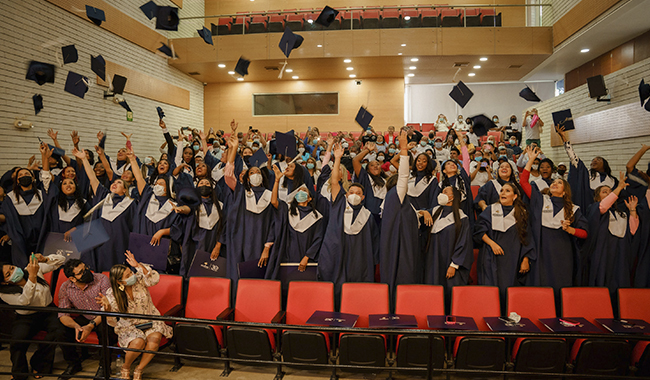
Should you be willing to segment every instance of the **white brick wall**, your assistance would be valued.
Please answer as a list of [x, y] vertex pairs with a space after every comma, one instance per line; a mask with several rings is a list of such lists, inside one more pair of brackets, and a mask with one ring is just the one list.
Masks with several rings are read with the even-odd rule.
[[[96, 142], [96, 132], [101, 129], [108, 133], [107, 153], [113, 157], [125, 141], [119, 132], [133, 133], [134, 148], [139, 156], [152, 155], [159, 157], [158, 148], [164, 141], [158, 126], [156, 106], [160, 105], [165, 111], [167, 125], [173, 129], [185, 125], [203, 129], [203, 84], [167, 64], [167, 60], [43, 0], [27, 0], [13, 1], [1, 0], [0, 5], [0, 63], [0, 173], [14, 166], [25, 165], [30, 155], [38, 154], [37, 137], [49, 142], [46, 132], [49, 127], [59, 130], [59, 139], [67, 152], [73, 148], [68, 134], [74, 129], [80, 131], [82, 147], [91, 148]], [[90, 68], [90, 54], [95, 55], [101, 54], [105, 59], [144, 73], [190, 91], [190, 110], [183, 109], [125, 93], [124, 97], [134, 112], [134, 122], [127, 122], [125, 109], [103, 98], [104, 88], [93, 84], [83, 100], [62, 90], [69, 70], [89, 77], [93, 82], [96, 77]], [[57, 67], [55, 83], [39, 86], [33, 81], [25, 80], [26, 69], [29, 61], [34, 60], [56, 64], [55, 53], [60, 47], [74, 43], [79, 53], [79, 62]], [[138, 0], [121, 0], [116, 5], [125, 12], [147, 19], [135, 5], [143, 2]], [[38, 115], [34, 116], [31, 96], [38, 92], [43, 96], [44, 108]], [[16, 116], [34, 123], [35, 127], [28, 131], [14, 129], [13, 123]], [[187, 9], [202, 9], [192, 6], [203, 1], [184, 0]]]
[[[638, 150], [642, 144], [650, 144], [650, 112], [634, 110], [636, 124], [641, 132], [642, 136], [629, 138], [617, 139], [616, 134], [616, 129], [621, 127], [626, 118], [621, 115], [617, 116], [615, 112], [626, 112], [624, 105], [640, 108], [638, 92], [638, 85], [641, 79], [650, 80], [650, 59], [646, 59], [609, 75], [605, 76], [605, 83], [612, 97], [611, 105], [604, 102], [598, 102], [594, 99], [589, 98], [587, 85], [585, 84], [562, 95], [545, 101], [536, 106], [542, 119], [546, 123], [542, 137], [542, 151], [556, 163], [562, 161], [567, 162], [567, 156], [562, 146], [551, 148], [550, 143], [550, 138], [552, 126], [552, 118], [551, 113], [560, 110], [570, 108], [574, 118], [606, 110], [613, 110], [605, 113], [611, 119], [600, 122], [609, 124], [610, 128], [608, 135], [612, 138], [607, 141], [603, 141], [573, 145], [576, 153], [586, 163], [596, 156], [601, 156], [608, 160], [613, 172], [618, 176], [618, 171], [625, 171], [625, 166], [628, 161]], [[647, 168], [647, 164], [650, 160], [650, 156], [646, 155], [640, 162], [638, 168]]]
[[[141, 6], [149, 0], [110, 0], [109, 3], [127, 15], [154, 29], [156, 20], [157, 19], [149, 20], [139, 8]], [[203, 19], [194, 19], [190, 20], [182, 20], [179, 24], [178, 31], [167, 31], [159, 30], [158, 32], [170, 38], [181, 38], [198, 37], [197, 29], [201, 29], [204, 24]], [[183, 0], [183, 8], [179, 8], [179, 18], [185, 17], [200, 16], [204, 16], [205, 0]], [[155, 3], [160, 6], [169, 6], [178, 7], [170, 0], [155, 0]]]
[[546, 4], [551, 4], [551, 7], [543, 7], [542, 17], [541, 18], [542, 22], [542, 26], [551, 26], [566, 14], [570, 10], [577, 4], [582, 0], [544, 0], [540, 2]]

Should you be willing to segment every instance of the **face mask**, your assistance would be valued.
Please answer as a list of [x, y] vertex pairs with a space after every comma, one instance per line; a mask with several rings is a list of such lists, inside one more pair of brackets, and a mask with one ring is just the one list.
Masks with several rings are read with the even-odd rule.
[[564, 175], [566, 171], [567, 170], [560, 169], [558, 169], [557, 172], [559, 175]]
[[439, 122], [442, 122], [440, 123], [444, 122], [444, 118], [440, 117], [442, 118], [439, 118]]
[[352, 158], [356, 157], [357, 154], [353, 152], [351, 153], [350, 154], [351, 159]]
[[193, 147], [192, 147], [194, 151], [198, 151], [200, 147], [197, 145], [193, 145]]
[[505, 155], [501, 155], [497, 158], [499, 159], [503, 159], [507, 161], [507, 156]]
[[210, 186], [204, 185], [205, 186], [201, 186], [197, 187], [197, 191], [198, 190], [200, 195], [203, 196], [208, 196], [212, 193], [212, 189]]
[[435, 147], [438, 148], [442, 148], [442, 142], [435, 142]]
[[391, 172], [396, 172], [397, 170], [397, 168], [392, 165], [390, 165], [389, 170]]
[[85, 269], [79, 281], [85, 284], [87, 284], [91, 283], [94, 279], [93, 273], [89, 269]]
[[395, 154], [396, 152], [397, 151], [393, 148], [389, 148], [388, 150], [390, 154]]
[[298, 203], [302, 203], [307, 201], [308, 199], [308, 193], [305, 191], [301, 190], [296, 193], [295, 198]]
[[312, 145], [317, 145], [318, 144], [318, 140], [313, 140], [312, 143]]
[[363, 163], [362, 165], [363, 169], [366, 169], [367, 165], [367, 163]]
[[498, 122], [498, 118], [493, 118], [493, 122], [497, 123]]
[[251, 174], [249, 177], [249, 181], [251, 185], [251, 186], [256, 187], [261, 185], [263, 181], [262, 175], [258, 173], [254, 173], [256, 174]]
[[446, 194], [442, 193], [440, 193], [437, 198], [439, 204], [442, 205], [446, 205], [448, 202], [449, 204], [449, 198]]
[[421, 146], [423, 147], [427, 145], [427, 144], [428, 143], [423, 140], [421, 140], [420, 143]]
[[476, 156], [475, 159], [475, 161], [480, 162], [482, 160], [482, 156]]
[[254, 138], [253, 143], [255, 143], [259, 144], [260, 143], [259, 139], [255, 139]]
[[515, 145], [516, 144], [516, 140], [509, 140], [510, 145]]
[[26, 187], [32, 184], [32, 177], [30, 176], [23, 176], [18, 179], [18, 183], [23, 187]]
[[22, 269], [17, 267], [16, 267], [12, 275], [9, 280], [9, 282], [17, 283], [18, 282], [24, 277], [24, 273]]
[[157, 184], [153, 186], [153, 192], [155, 196], [164, 196], [165, 194], [165, 188], [163, 185]]
[[144, 161], [146, 165], [147, 164], [148, 165], [152, 163], [152, 159], [150, 157], [146, 157]]
[[306, 167], [309, 169], [314, 169], [315, 165], [312, 163], [307, 163]]
[[259, 150], [259, 147], [252, 147], [251, 150], [252, 148], [253, 152], [255, 152]]
[[383, 157], [385, 156], [378, 156], [377, 159], [377, 161], [383, 162], [385, 158]]
[[133, 274], [125, 280], [125, 285], [128, 286], [132, 286], [136, 284], [137, 280], [137, 278], [135, 274]]
[[538, 170], [539, 166], [540, 165], [534, 164], [531, 166], [532, 170]]
[[376, 160], [376, 155], [374, 154], [370, 154], [365, 157], [369, 160], [367, 161], [372, 161]]
[[249, 141], [245, 144], [249, 147], [252, 147], [253, 142], [251, 141]]
[[347, 142], [343, 142], [345, 143], [342, 143], [342, 147], [345, 149], [346, 149], [350, 146], [349, 145]]
[[353, 206], [359, 205], [361, 202], [361, 196], [360, 196], [356, 194], [352, 194], [347, 196], [348, 203]]
[[304, 153], [305, 149], [304, 147], [300, 147], [299, 149], [298, 147], [298, 151], [302, 154]]

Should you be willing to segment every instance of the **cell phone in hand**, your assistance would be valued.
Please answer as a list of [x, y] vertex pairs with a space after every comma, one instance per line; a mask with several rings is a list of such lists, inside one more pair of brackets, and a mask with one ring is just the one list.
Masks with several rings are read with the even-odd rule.
[[486, 168], [488, 167], [488, 162], [481, 162], [481, 167]]

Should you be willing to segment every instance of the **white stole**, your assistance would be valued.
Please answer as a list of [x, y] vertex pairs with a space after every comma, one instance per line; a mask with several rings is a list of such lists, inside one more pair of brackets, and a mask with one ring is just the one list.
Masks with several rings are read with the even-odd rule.
[[[450, 225], [455, 224], [454, 213], [450, 212], [447, 216], [443, 217], [439, 217], [435, 220], [430, 233], [437, 233], [441, 231]], [[459, 215], [461, 220], [467, 217], [462, 210], [459, 209]], [[434, 207], [432, 211], [432, 215], [434, 215], [439, 207], [443, 207], [439, 205], [439, 206]]]
[[130, 206], [133, 201], [134, 200], [126, 195], [123, 200], [113, 207], [113, 194], [109, 193], [106, 197], [102, 206], [102, 213], [101, 218], [112, 222], [126, 210]]
[[11, 200], [16, 210], [19, 215], [24, 216], [34, 215], [42, 204], [43, 195], [41, 190], [35, 189], [35, 193], [28, 205], [23, 197], [21, 197], [22, 201], [18, 203], [16, 195], [13, 190], [6, 195], [11, 199]]
[[323, 217], [317, 210], [315, 216], [313, 211], [310, 211], [304, 218], [300, 219], [300, 211], [298, 210], [296, 215], [292, 215], [289, 210], [289, 218], [288, 216], [289, 223], [294, 230], [300, 233], [304, 232], [308, 229], [315, 223]]
[[[200, 228], [207, 230], [212, 230], [216, 224], [219, 220], [219, 214], [216, 205], [214, 204], [211, 205], [211, 212], [209, 216], [208, 215], [204, 204], [202, 202], [199, 208], [199, 213], [198, 224]], [[219, 202], [220, 206], [222, 206], [222, 202]]]
[[616, 188], [615, 187], [615, 183], [614, 179], [610, 176], [607, 176], [604, 181], [600, 181], [600, 175], [598, 172], [595, 177], [596, 178], [591, 178], [591, 175], [589, 178], [590, 187], [593, 191], [594, 190], [598, 187], [604, 185], [608, 186], [612, 189]]
[[355, 235], [359, 233], [364, 227], [371, 216], [371, 212], [367, 208], [363, 207], [360, 210], [354, 222], [352, 220], [354, 211], [353, 209], [346, 200], [346, 204], [343, 221], [344, 221], [344, 232], [348, 235]]
[[627, 228], [628, 219], [627, 214], [623, 214], [623, 216], [613, 210], [609, 210], [609, 221], [608, 228], [610, 233], [615, 236], [619, 238], [624, 238]]
[[408, 183], [408, 190], [407, 194], [412, 197], [419, 197], [426, 188], [428, 187], [435, 177], [432, 174], [431, 179], [427, 180], [426, 176], [416, 183], [417, 178], [414, 176], [410, 176]]
[[495, 203], [491, 205], [491, 215], [492, 229], [501, 232], [505, 232], [509, 229], [516, 224], [516, 219], [514, 214], [515, 208], [513, 207], [509, 214], [505, 216], [501, 203]]
[[[564, 214], [563, 209], [554, 216], [553, 214], [554, 210], [553, 208], [553, 204], [549, 195], [545, 194], [543, 196], [542, 223], [542, 226], [553, 229], [558, 229], [562, 228], [561, 220], [564, 220]], [[579, 206], [575, 205], [573, 207], [574, 214], [579, 207]]]
[[256, 200], [255, 194], [252, 190], [250, 191], [246, 191], [245, 194], [246, 208], [247, 210], [256, 214], [259, 214], [267, 208], [270, 203], [272, 194], [270, 190], [266, 189], [262, 195], [259, 200]]
[[165, 218], [173, 211], [174, 203], [170, 201], [166, 201], [164, 205], [161, 208], [158, 200], [155, 195], [152, 195], [149, 201], [145, 216], [153, 223], [157, 223]]
[[[63, 210], [60, 205], [58, 206], [59, 220], [65, 222], [72, 222], [75, 217], [81, 212], [81, 208], [79, 206], [76, 201], [66, 210]], [[83, 199], [82, 198], [82, 203], [85, 204], [87, 200]]]

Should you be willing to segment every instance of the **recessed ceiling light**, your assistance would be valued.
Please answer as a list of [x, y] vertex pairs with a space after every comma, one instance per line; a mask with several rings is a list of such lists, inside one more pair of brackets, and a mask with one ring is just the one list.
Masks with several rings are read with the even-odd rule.
[[228, 71], [229, 76], [230, 75], [234, 75], [236, 73], [233, 71]]
[[351, 59], [344, 59], [344, 63], [350, 63], [351, 61]]
[[406, 75], [409, 77], [413, 77], [416, 75], [412, 73], [410, 73]]
[[410, 20], [411, 17], [409, 16], [405, 16], [404, 19], [405, 20], [407, 21]]
[[480, 61], [486, 61], [489, 59], [486, 57], [482, 57], [481, 56]]
[[318, 44], [317, 47], [320, 48], [323, 46], [320, 44]]
[[351, 67], [347, 67], [346, 69], [347, 71], [351, 71], [355, 68]]
[[407, 45], [405, 44], [401, 44], [402, 47], [405, 47]]
[[289, 73], [293, 72], [293, 69], [286, 69], [285, 72]]
[[218, 67], [220, 68], [224, 68], [227, 66], [224, 64], [218, 64]]
[[417, 58], [411, 58], [411, 62], [417, 62], [420, 60]]
[[349, 77], [352, 78], [356, 78], [356, 74], [350, 74]]
[[418, 68], [415, 66], [411, 66], [410, 65], [409, 70], [415, 70]]
[[311, 24], [315, 21], [311, 19], [308, 19], [308, 23]]
[[482, 67], [479, 65], [474, 65], [473, 68], [475, 69], [479, 69]]
[[467, 75], [471, 77], [475, 76], [475, 73], [470, 73]]
[[398, 56], [401, 56], [402, 54], [403, 53], [398, 53]]
[[297, 76], [292, 76], [292, 79], [299, 79], [299, 77]]
[[242, 77], [238, 78], [237, 77], [237, 81], [244, 81], [244, 78]]
[[580, 50], [581, 53], [585, 53], [590, 51], [590, 49], [586, 48]]

